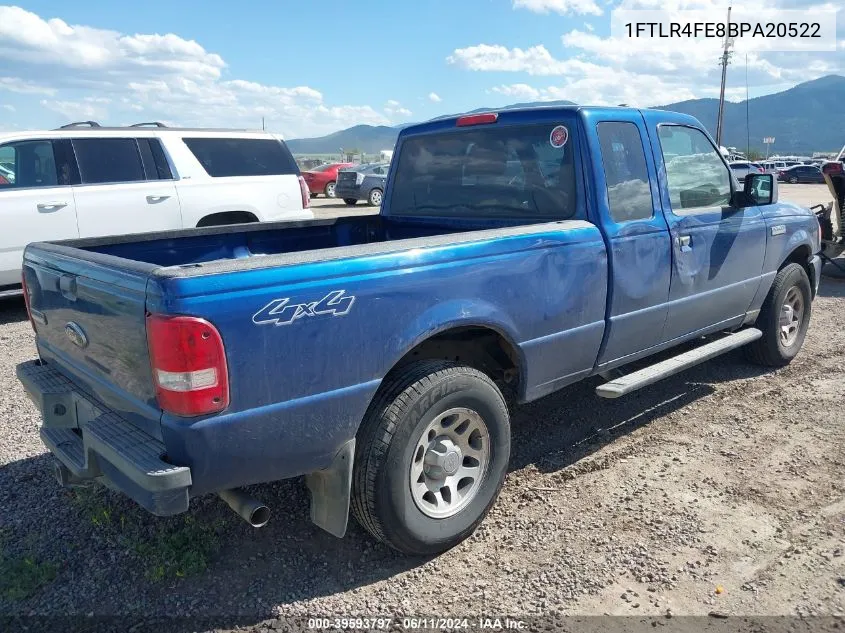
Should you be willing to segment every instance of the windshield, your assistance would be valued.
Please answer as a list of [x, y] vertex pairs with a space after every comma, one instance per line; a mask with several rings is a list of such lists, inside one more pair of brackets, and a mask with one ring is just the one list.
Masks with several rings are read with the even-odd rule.
[[392, 186], [390, 208], [391, 214], [400, 215], [483, 217], [523, 217], [566, 219], [574, 215], [576, 207], [575, 177], [572, 144], [568, 129], [563, 125], [544, 124], [475, 128], [409, 138], [403, 142]]
[[323, 172], [329, 169], [329, 168], [333, 166], [329, 164], [324, 164], [312, 168], [307, 171], [316, 172]]

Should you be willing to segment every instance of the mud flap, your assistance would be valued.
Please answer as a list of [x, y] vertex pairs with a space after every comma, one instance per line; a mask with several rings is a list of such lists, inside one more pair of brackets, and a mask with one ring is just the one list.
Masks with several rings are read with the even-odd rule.
[[311, 495], [310, 515], [313, 523], [336, 537], [341, 538], [345, 535], [349, 514], [351, 483], [355, 444], [354, 438], [346, 443], [338, 452], [329, 468], [306, 475], [305, 480]]

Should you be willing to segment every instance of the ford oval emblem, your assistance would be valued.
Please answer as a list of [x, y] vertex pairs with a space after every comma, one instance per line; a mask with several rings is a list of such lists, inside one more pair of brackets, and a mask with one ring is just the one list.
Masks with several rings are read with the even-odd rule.
[[65, 327], [65, 333], [67, 337], [72, 343], [78, 347], [83, 348], [87, 347], [88, 343], [88, 339], [83, 329], [75, 322], [68, 322]]

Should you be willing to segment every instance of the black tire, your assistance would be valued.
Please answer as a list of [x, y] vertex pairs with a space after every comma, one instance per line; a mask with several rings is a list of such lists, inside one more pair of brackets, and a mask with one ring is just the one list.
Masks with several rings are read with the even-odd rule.
[[344, 198], [344, 203], [349, 206], [353, 206], [357, 204], [358, 200], [356, 199], [348, 198]]
[[[508, 410], [502, 394], [489, 377], [473, 368], [448, 361], [424, 360], [406, 365], [387, 378], [369, 408], [357, 436], [351, 503], [353, 516], [374, 537], [402, 553], [416, 555], [432, 555], [452, 548], [470, 535], [484, 518], [496, 499], [506, 475], [510, 451], [510, 427]], [[461, 509], [447, 518], [433, 518], [421, 512], [411, 493], [410, 467], [420, 436], [433, 419], [455, 407], [465, 407], [479, 414], [487, 426], [490, 456], [474, 497]]]
[[[797, 264], [790, 263], [779, 271], [764, 302], [755, 326], [763, 331], [763, 337], [744, 347], [748, 359], [756, 364], [774, 367], [781, 367], [790, 363], [802, 347], [810, 321], [812, 304], [812, 293], [810, 281], [804, 268]], [[788, 294], [792, 288], [797, 288], [803, 300], [803, 310], [795, 339], [786, 347], [781, 334], [781, 313]]]
[[371, 206], [380, 206], [383, 198], [383, 193], [381, 189], [375, 188], [369, 191], [368, 198], [368, 204]]
[[331, 198], [332, 199], [336, 197], [335, 189], [336, 185], [335, 181], [330, 181], [332, 182], [327, 183], [324, 189], [324, 192], [327, 198]]
[[790, 177], [788, 181], [791, 184], [796, 184], [799, 182], [798, 178], [793, 176], [794, 177]]

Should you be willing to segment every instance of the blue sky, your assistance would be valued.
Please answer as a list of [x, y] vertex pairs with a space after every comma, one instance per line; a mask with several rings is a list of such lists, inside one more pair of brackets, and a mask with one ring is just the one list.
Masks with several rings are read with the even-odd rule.
[[[417, 2], [322, 0], [308, 2], [251, 0], [243, 3], [188, 0], [176, 3], [150, 0], [134, 5], [78, 0], [72, 3], [45, 0], [0, 6], [0, 129], [49, 128], [71, 120], [94, 118], [113, 125], [153, 119], [186, 125], [259, 126], [264, 115], [268, 128], [291, 137], [320, 135], [359, 123], [392, 125], [475, 108], [534, 100], [567, 99], [581, 103], [627, 103], [644, 106], [718, 95], [718, 67], [713, 49], [693, 47], [645, 55], [632, 43], [610, 39], [609, 12], [618, 5], [633, 8], [710, 8], [721, 13], [723, 1], [709, 0], [424, 0]], [[829, 73], [845, 73], [845, 45], [833, 53], [751, 55], [748, 68], [752, 97], [774, 91]], [[758, 5], [762, 8], [831, 6], [827, 0], [747, 0], [742, 6]], [[744, 97], [744, 73], [732, 67], [728, 84], [728, 98]]]

